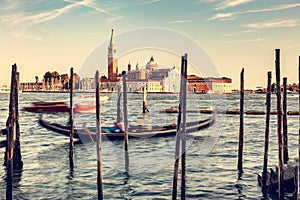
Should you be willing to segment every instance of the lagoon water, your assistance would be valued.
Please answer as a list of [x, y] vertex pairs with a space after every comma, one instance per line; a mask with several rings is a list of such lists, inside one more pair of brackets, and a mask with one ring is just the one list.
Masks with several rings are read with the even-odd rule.
[[[276, 199], [276, 195], [263, 197], [257, 182], [257, 176], [262, 170], [264, 142], [265, 116], [245, 115], [244, 146], [244, 173], [239, 181], [236, 168], [237, 166], [237, 157], [239, 122], [239, 115], [228, 115], [218, 114], [216, 123], [208, 129], [189, 135], [187, 143], [187, 186], [186, 195], [187, 199]], [[38, 125], [38, 114], [20, 111], [21, 141], [21, 147], [24, 165], [21, 173], [16, 176], [14, 184], [13, 199], [97, 199], [97, 171], [95, 148], [94, 144], [84, 144], [76, 143], [74, 159], [75, 165], [74, 171], [70, 171], [68, 157], [69, 139], [56, 133], [47, 130]], [[175, 137], [155, 138], [150, 137], [142, 140], [136, 139], [129, 140], [130, 173], [128, 177], [124, 172], [124, 162], [123, 141], [108, 142], [103, 142], [102, 152], [103, 158], [103, 187], [105, 199], [170, 199], [172, 192], [172, 182], [174, 166]], [[149, 94], [147, 98], [149, 113], [145, 118], [142, 114], [142, 94], [128, 94], [128, 104], [129, 124], [135, 124], [140, 121], [147, 126], [154, 124], [168, 124], [176, 122], [177, 114], [159, 113], [160, 109], [176, 108], [178, 104], [178, 95], [162, 94]], [[239, 109], [239, 93], [227, 95], [188, 94], [188, 110], [208, 109], [212, 106], [221, 109]], [[26, 106], [35, 101], [43, 101], [68, 100], [69, 94], [49, 93], [21, 93], [20, 98], [20, 108]], [[101, 94], [110, 97], [109, 101], [101, 103], [102, 126], [109, 126], [114, 122], [116, 114], [116, 94]], [[298, 130], [298, 116], [288, 116], [289, 148], [289, 154], [291, 159], [297, 156]], [[277, 143], [276, 116], [272, 115], [270, 126], [269, 166], [274, 167], [277, 163]], [[265, 94], [245, 94], [245, 110], [260, 110], [265, 111]], [[4, 128], [8, 113], [8, 95], [0, 94], [0, 128]], [[83, 114], [75, 114], [75, 125], [81, 127], [85, 122], [87, 126], [95, 126], [95, 118], [93, 112]], [[64, 123], [68, 122], [68, 116], [65, 112], [58, 114], [44, 114], [44, 118], [50, 121]], [[5, 167], [1, 165], [0, 172], [0, 199], [5, 199]], [[288, 110], [298, 110], [298, 95], [288, 95]], [[187, 121], [209, 118], [208, 114], [188, 113]], [[272, 111], [276, 108], [275, 94], [272, 98]], [[0, 163], [3, 163], [4, 149], [0, 149]], [[180, 194], [180, 180], [179, 178], [178, 191], [178, 198]], [[76, 97], [78, 102], [85, 98]], [[286, 194], [286, 198], [289, 198], [290, 194]]]

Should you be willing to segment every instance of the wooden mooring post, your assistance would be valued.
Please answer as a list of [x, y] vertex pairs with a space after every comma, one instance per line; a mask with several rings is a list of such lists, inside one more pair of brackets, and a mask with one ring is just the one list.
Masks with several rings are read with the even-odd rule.
[[147, 107], [147, 86], [146, 86], [144, 87], [143, 88], [143, 113], [149, 112], [148, 108]]
[[[15, 79], [16, 83], [15, 92], [14, 97], [15, 95], [15, 109], [16, 127], [16, 136], [14, 148], [14, 168], [17, 169], [21, 170], [23, 166], [23, 164], [21, 152], [20, 135], [19, 116], [19, 96], [20, 78], [20, 73], [18, 72], [16, 72], [16, 76]], [[16, 71], [17, 71], [17, 65], [16, 67]]]
[[280, 49], [275, 49], [276, 57], [275, 63], [276, 73], [276, 86], [277, 106], [277, 126], [278, 146], [278, 185], [279, 199], [283, 199], [284, 195], [283, 178], [284, 177], [283, 172], [283, 146], [282, 127], [282, 112], [281, 97], [280, 78]]
[[126, 77], [126, 72], [124, 71], [122, 72], [123, 86], [123, 105], [124, 123], [124, 145], [125, 163], [125, 171], [128, 175], [129, 173], [129, 155], [128, 138], [128, 121], [127, 104], [127, 94]]
[[237, 167], [239, 174], [243, 173], [243, 145], [244, 129], [243, 124], [244, 126], [244, 68], [242, 68], [242, 70], [240, 74], [240, 122], [239, 133], [238, 158], [238, 163]]
[[182, 89], [182, 128], [181, 136], [182, 134], [181, 140], [182, 138], [181, 158], [181, 166], [182, 164], [181, 173], [181, 200], [185, 200], [186, 190], [186, 116], [187, 110], [186, 106], [187, 92], [187, 54], [185, 54], [183, 58], [184, 59], [184, 63], [182, 76], [183, 80]]
[[117, 123], [120, 123], [121, 121], [121, 87], [119, 84], [117, 87], [118, 94], [117, 92]]
[[[298, 123], [299, 121], [298, 128], [298, 166], [297, 173], [298, 171], [297, 176], [297, 186], [298, 186], [296, 190], [297, 192], [297, 200], [300, 200], [300, 163], [299, 165], [300, 161], [300, 114], [298, 116]], [[299, 55], [298, 62], [298, 108], [299, 114], [300, 112], [300, 57]]]
[[177, 198], [177, 192], [178, 178], [179, 160], [180, 148], [181, 136], [182, 126], [181, 121], [182, 117], [182, 113], [183, 89], [183, 79], [185, 60], [183, 56], [181, 58], [181, 74], [180, 85], [179, 102], [178, 111], [177, 126], [177, 130], [175, 144], [175, 159], [174, 166], [173, 181], [172, 196], [172, 200], [176, 200]]
[[70, 92], [70, 104], [69, 115], [70, 133], [70, 138], [69, 153], [69, 157], [70, 169], [73, 170], [74, 166], [73, 156], [74, 154], [74, 117], [73, 100], [73, 66], [70, 70], [70, 80], [69, 84]]
[[96, 94], [96, 119], [97, 137], [97, 142], [96, 146], [97, 154], [97, 186], [98, 196], [98, 200], [102, 200], [103, 198], [102, 178], [102, 152], [101, 148], [102, 143], [101, 126], [100, 107], [100, 91], [99, 76], [99, 72], [97, 71], [95, 76]]
[[283, 163], [286, 165], [289, 159], [288, 150], [288, 134], [287, 117], [287, 79], [285, 76], [283, 79], [283, 107], [282, 105], [283, 113], [283, 120], [282, 118], [283, 124]]
[[19, 116], [18, 109], [18, 99], [19, 75], [17, 71], [17, 67], [15, 63], [13, 66], [12, 64], [11, 83], [10, 99], [9, 108], [9, 116], [7, 122], [6, 133], [7, 131], [6, 140], [6, 146], [5, 159], [4, 163], [6, 166], [7, 173], [6, 176], [6, 199], [11, 200], [12, 198], [13, 186], [12, 188], [13, 182], [13, 175], [14, 169], [21, 169], [23, 165], [21, 153], [20, 142]]
[[267, 73], [268, 78], [267, 79], [267, 85], [266, 104], [266, 122], [265, 133], [265, 137], [264, 156], [263, 166], [262, 183], [262, 188], [265, 193], [266, 189], [267, 175], [268, 157], [269, 138], [269, 125], [270, 119], [271, 101], [271, 85], [272, 73], [270, 72]]

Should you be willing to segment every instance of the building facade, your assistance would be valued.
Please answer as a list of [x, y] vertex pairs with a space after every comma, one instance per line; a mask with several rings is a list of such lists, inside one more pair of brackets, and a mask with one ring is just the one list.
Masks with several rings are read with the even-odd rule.
[[232, 81], [231, 79], [226, 77], [218, 78], [206, 78], [200, 77], [193, 75], [187, 77], [188, 81], [188, 89], [190, 92], [197, 93], [204, 93], [202, 94], [211, 93], [223, 93], [228, 94], [232, 93], [232, 89], [231, 87]]

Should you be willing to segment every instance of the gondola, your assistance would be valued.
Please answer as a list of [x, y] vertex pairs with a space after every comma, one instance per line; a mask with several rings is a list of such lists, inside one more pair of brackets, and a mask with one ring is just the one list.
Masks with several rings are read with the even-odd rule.
[[65, 112], [69, 112], [69, 107], [66, 102], [58, 101], [56, 102], [32, 102], [34, 103], [30, 106], [24, 107], [23, 110], [28, 112], [39, 113], [50, 113]]
[[[154, 137], [162, 137], [176, 135], [177, 127], [175, 123], [170, 125], [162, 126], [130, 126], [128, 131], [128, 135], [129, 139], [135, 138], [140, 139]], [[74, 127], [74, 137], [84, 142], [91, 142], [96, 141], [96, 128], [78, 127]], [[41, 126], [47, 129], [65, 136], [70, 136], [70, 127], [62, 125], [55, 123], [51, 123], [44, 120], [41, 115], [38, 121]], [[215, 121], [215, 115], [213, 115], [207, 119], [199, 121], [191, 122], [186, 123], [186, 129], [187, 133], [196, 132], [202, 129], [207, 128], [212, 125]], [[124, 132], [120, 129], [112, 130], [112, 127], [102, 127], [101, 130], [102, 136], [102, 140], [111, 140], [109, 141], [118, 140], [124, 140]]]

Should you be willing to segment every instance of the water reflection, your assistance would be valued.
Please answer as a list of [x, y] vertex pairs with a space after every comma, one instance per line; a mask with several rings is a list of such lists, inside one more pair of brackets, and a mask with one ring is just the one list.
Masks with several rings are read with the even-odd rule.
[[238, 172], [238, 178], [236, 183], [235, 186], [238, 192], [237, 197], [237, 199], [244, 199], [246, 197], [243, 193], [243, 177], [242, 179], [243, 172]]

